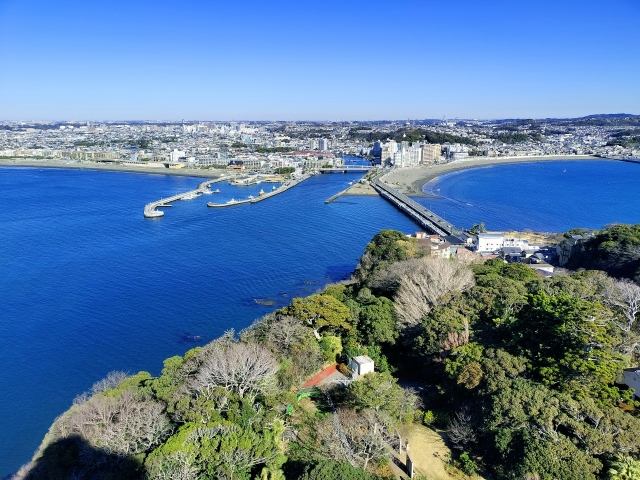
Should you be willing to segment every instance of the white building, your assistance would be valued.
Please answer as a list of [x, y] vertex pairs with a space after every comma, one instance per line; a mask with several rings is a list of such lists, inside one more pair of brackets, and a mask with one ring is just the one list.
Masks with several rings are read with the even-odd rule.
[[395, 153], [399, 150], [396, 142], [394, 140], [390, 140], [382, 145], [381, 156], [381, 164], [384, 165], [389, 163], [393, 163]]
[[357, 380], [359, 376], [374, 372], [374, 361], [369, 357], [365, 355], [355, 357], [351, 358], [350, 357], [349, 368], [354, 372], [353, 376], [354, 380]]
[[479, 252], [493, 252], [501, 249], [504, 245], [504, 238], [502, 233], [481, 233], [477, 235], [476, 244], [476, 250]]
[[176, 149], [175, 149], [169, 154], [169, 158], [171, 162], [179, 162], [181, 157], [185, 157], [186, 155], [185, 151], [180, 151]]
[[512, 247], [519, 248], [523, 250], [530, 248], [528, 242], [528, 240], [525, 240], [517, 238], [504, 238], [503, 245], [503, 247]]

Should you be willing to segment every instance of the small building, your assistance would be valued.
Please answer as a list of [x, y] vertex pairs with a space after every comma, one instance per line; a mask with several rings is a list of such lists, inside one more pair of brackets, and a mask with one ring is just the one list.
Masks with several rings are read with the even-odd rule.
[[502, 248], [503, 257], [508, 263], [515, 262], [519, 262], [522, 258], [522, 249], [518, 247], [509, 246], [509, 247], [506, 246]]
[[623, 370], [624, 380], [623, 378], [623, 383], [629, 387], [634, 389], [636, 398], [640, 398], [640, 367], [634, 367], [632, 368], [628, 368]]
[[356, 357], [350, 358], [349, 367], [354, 373], [353, 377], [356, 381], [359, 376], [374, 372], [374, 361], [369, 357], [365, 355], [361, 355]]

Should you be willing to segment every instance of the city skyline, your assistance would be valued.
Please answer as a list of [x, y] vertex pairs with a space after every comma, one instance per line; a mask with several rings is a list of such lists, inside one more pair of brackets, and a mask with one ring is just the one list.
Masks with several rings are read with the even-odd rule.
[[266, 5], [247, 1], [240, 7], [231, 4], [202, 2], [113, 2], [97, 5], [70, 0], [51, 3], [38, 0], [0, 1], [0, 61], [6, 73], [0, 79], [0, 119], [5, 120], [90, 120], [157, 119], [302, 120], [319, 121], [447, 118], [484, 119], [513, 118], [571, 118], [597, 114], [640, 113], [636, 84], [640, 66], [634, 59], [640, 42], [631, 27], [640, 16], [640, 4], [627, 0], [605, 8], [597, 2], [538, 3], [534, 7], [499, 1], [481, 5], [465, 1], [452, 4], [409, 2], [391, 6], [381, 2], [328, 2], [304, 5], [283, 1]]

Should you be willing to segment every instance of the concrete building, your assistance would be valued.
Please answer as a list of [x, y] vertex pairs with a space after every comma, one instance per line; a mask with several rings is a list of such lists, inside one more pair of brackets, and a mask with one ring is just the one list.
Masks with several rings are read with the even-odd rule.
[[441, 155], [442, 149], [440, 144], [423, 144], [421, 151], [421, 163], [426, 164], [433, 163], [440, 159]]
[[392, 164], [394, 160], [394, 154], [398, 151], [398, 147], [396, 141], [391, 140], [382, 145], [381, 156], [381, 164], [383, 165], [388, 164]]
[[502, 233], [481, 233], [477, 235], [476, 244], [476, 250], [479, 252], [494, 252], [501, 249], [504, 245], [504, 238]]
[[325, 151], [329, 149], [329, 140], [324, 138], [322, 138], [318, 140], [318, 149], [322, 151]]
[[376, 156], [381, 156], [382, 152], [382, 142], [379, 141], [375, 141], [373, 147], [371, 151], [371, 155]]
[[170, 162], [179, 162], [181, 157], [185, 157], [186, 153], [184, 151], [180, 151], [176, 149], [174, 149], [169, 155]]
[[503, 243], [503, 247], [511, 247], [518, 248], [522, 250], [525, 250], [529, 248], [529, 245], [528, 240], [525, 240], [517, 238], [504, 238]]
[[356, 381], [359, 377], [368, 373], [374, 373], [374, 361], [369, 357], [365, 355], [355, 356], [357, 357], [350, 358], [349, 367], [354, 373], [353, 377]]

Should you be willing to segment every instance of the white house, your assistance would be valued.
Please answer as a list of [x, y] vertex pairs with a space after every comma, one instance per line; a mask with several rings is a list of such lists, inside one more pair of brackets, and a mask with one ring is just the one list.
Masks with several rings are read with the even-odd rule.
[[624, 382], [629, 388], [633, 388], [635, 391], [635, 396], [640, 399], [640, 367], [635, 367], [633, 368], [628, 368], [623, 370], [624, 378]]
[[356, 381], [359, 376], [374, 372], [374, 361], [369, 357], [365, 355], [355, 357], [351, 358], [350, 357], [349, 368], [354, 372], [353, 377]]

